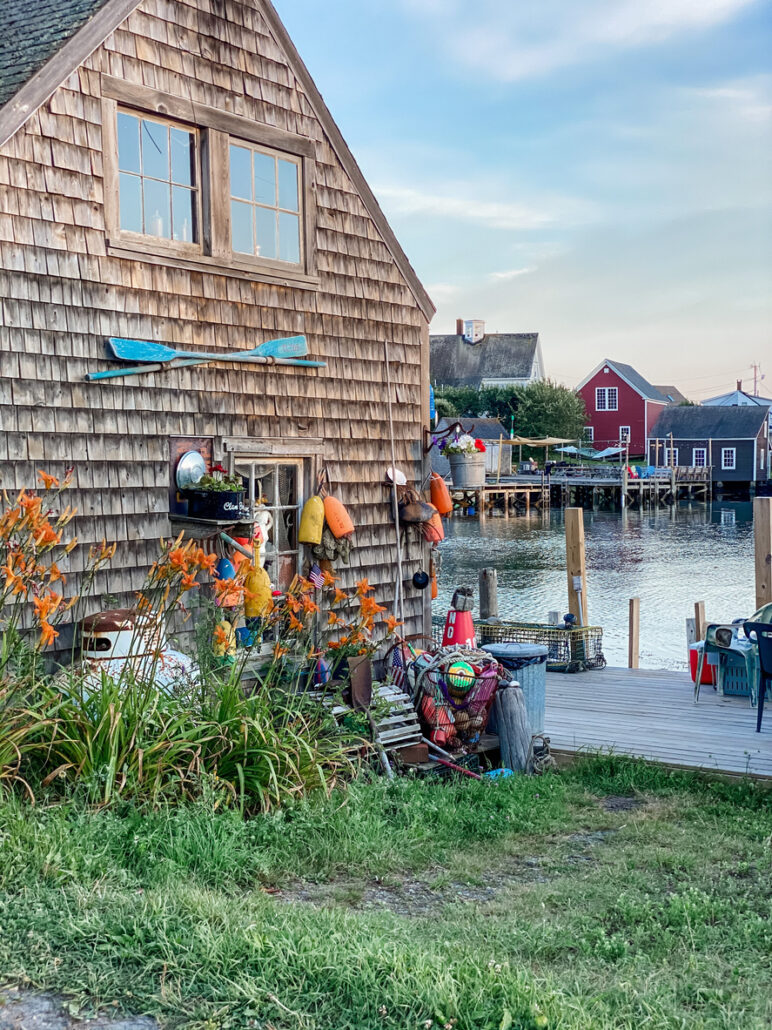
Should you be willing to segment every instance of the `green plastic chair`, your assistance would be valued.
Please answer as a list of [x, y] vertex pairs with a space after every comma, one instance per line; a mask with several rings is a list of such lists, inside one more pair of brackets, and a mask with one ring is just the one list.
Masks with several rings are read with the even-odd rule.
[[[695, 703], [699, 701], [702, 673], [705, 661], [718, 667], [717, 683], [714, 688], [726, 695], [734, 695], [738, 692], [732, 688], [740, 670], [748, 686], [748, 694], [752, 708], [757, 705], [759, 679], [758, 668], [758, 650], [750, 640], [739, 638], [739, 631], [742, 627], [742, 622], [733, 624], [711, 624], [707, 626], [704, 644], [698, 662], [694, 692]], [[711, 662], [709, 656], [716, 656], [716, 660]]]

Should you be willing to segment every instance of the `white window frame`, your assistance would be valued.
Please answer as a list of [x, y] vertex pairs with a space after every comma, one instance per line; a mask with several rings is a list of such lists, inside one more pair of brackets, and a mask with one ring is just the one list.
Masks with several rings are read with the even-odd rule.
[[665, 447], [665, 461], [666, 467], [678, 467], [679, 461], [679, 448], [677, 447], [671, 448], [668, 446]]
[[726, 447], [722, 448], [721, 457], [721, 466], [722, 470], [731, 471], [736, 471], [736, 447]]
[[584, 427], [584, 440], [590, 443], [594, 443], [594, 427], [590, 425]]
[[596, 394], [595, 403], [596, 411], [607, 411], [607, 389], [605, 388], [596, 388], [595, 393]]
[[[607, 410], [612, 411], [618, 411], [618, 387], [607, 387], [607, 403], [608, 405]], [[612, 401], [612, 394], [613, 396], [613, 404]]]
[[[697, 447], [693, 448], [692, 461], [692, 466], [696, 468], [707, 468], [707, 448], [701, 447]], [[698, 461], [698, 455], [702, 455], [702, 460]]]
[[628, 426], [619, 426], [619, 443], [629, 443], [631, 438], [631, 428], [628, 424]]

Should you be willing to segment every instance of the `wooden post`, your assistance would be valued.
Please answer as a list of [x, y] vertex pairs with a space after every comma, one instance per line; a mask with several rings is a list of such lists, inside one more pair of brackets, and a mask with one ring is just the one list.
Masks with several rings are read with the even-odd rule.
[[764, 497], [756, 497], [753, 503], [754, 538], [755, 544], [755, 567], [756, 605], [757, 609], [768, 603], [772, 602], [772, 498]]
[[697, 642], [702, 641], [705, 635], [705, 627], [706, 623], [705, 612], [705, 603], [701, 601], [695, 603], [694, 609], [695, 613], [695, 637]]
[[497, 485], [500, 484], [501, 470], [502, 461], [503, 445], [503, 435], [500, 435], [499, 441], [498, 456], [497, 481], [496, 479]]
[[583, 508], [567, 507], [565, 513], [566, 550], [569, 611], [575, 616], [580, 625], [587, 625], [586, 577]]
[[502, 765], [516, 772], [531, 772], [531, 746], [532, 732], [528, 720], [525, 702], [522, 690], [519, 686], [509, 686], [496, 691], [495, 706], [500, 746]]
[[712, 452], [712, 438], [709, 438], [708, 443], [708, 488], [706, 492], [709, 498], [709, 502], [712, 502], [713, 467]]
[[497, 571], [494, 567], [481, 570], [478, 577], [479, 593], [479, 610], [481, 619], [498, 618]]
[[628, 659], [628, 667], [632, 669], [639, 669], [639, 648], [640, 626], [640, 597], [635, 597], [630, 599], [629, 604], [629, 636]]

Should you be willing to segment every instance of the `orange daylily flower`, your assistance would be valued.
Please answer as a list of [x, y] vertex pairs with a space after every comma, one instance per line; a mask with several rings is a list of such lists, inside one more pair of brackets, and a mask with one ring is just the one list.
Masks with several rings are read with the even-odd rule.
[[33, 605], [36, 617], [40, 620], [42, 624], [46, 623], [51, 615], [56, 612], [62, 600], [61, 596], [51, 592], [45, 596], [33, 598]]
[[336, 581], [336, 577], [332, 573], [328, 571], [323, 571], [323, 580], [324, 586], [331, 587], [335, 585]]
[[374, 589], [369, 583], [366, 577], [356, 583], [356, 595], [360, 598]]
[[49, 567], [49, 580], [51, 584], [60, 580], [64, 583], [65, 578], [59, 569], [57, 563], [52, 562]]
[[279, 658], [289, 653], [289, 648], [278, 642], [274, 645], [273, 653], [275, 658]]
[[187, 554], [183, 548], [176, 548], [169, 553], [169, 563], [174, 569], [187, 570], [189, 559]]
[[393, 634], [398, 627], [403, 625], [403, 623], [397, 620], [398, 619], [393, 614], [388, 616], [386, 620], [387, 631], [389, 635]]
[[44, 484], [44, 489], [48, 490], [54, 487], [58, 487], [60, 484], [57, 478], [41, 470], [38, 470], [38, 479]]
[[187, 573], [181, 578], [181, 588], [183, 592], [192, 589], [198, 585], [195, 578], [195, 575]]
[[349, 595], [348, 595], [343, 591], [336, 587], [334, 597], [332, 603], [336, 604], [349, 599]]
[[61, 533], [56, 533], [49, 522], [45, 522], [39, 532], [35, 539], [37, 547], [49, 546], [53, 546], [59, 543], [61, 539]]
[[303, 624], [296, 616], [291, 614], [289, 620], [289, 625], [290, 629], [298, 632], [302, 632], [304, 628]]
[[302, 604], [303, 610], [305, 614], [316, 614], [319, 610], [319, 606], [307, 596], [303, 598]]
[[332, 626], [345, 624], [345, 620], [335, 613], [331, 611], [328, 616], [328, 626]]
[[40, 646], [43, 647], [49, 646], [59, 634], [48, 621], [41, 623], [41, 629]]
[[228, 634], [222, 625], [223, 624], [219, 624], [214, 628], [213, 637], [214, 643], [226, 648], [229, 643], [229, 638]]
[[370, 618], [376, 614], [386, 611], [385, 607], [378, 604], [373, 597], [364, 596], [361, 600], [360, 608], [362, 615], [366, 618]]

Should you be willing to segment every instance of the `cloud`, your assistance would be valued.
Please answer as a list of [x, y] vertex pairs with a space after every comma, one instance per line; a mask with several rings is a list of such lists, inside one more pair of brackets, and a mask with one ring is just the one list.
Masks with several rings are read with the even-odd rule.
[[519, 268], [501, 271], [498, 271], [490, 273], [490, 278], [495, 281], [505, 281], [513, 279], [532, 273], [536, 271], [536, 267], [526, 267], [522, 268]]
[[736, 16], [760, 0], [582, 0], [540, 0], [539, 4], [514, 2], [504, 3], [499, 0], [449, 0], [402, 0], [408, 11], [431, 22], [434, 34], [462, 67], [484, 73], [495, 79], [510, 82], [539, 76], [570, 66], [600, 59], [617, 51], [656, 45], [680, 34], [711, 28]]
[[689, 91], [699, 100], [714, 104], [719, 111], [724, 110], [731, 117], [754, 123], [762, 123], [772, 120], [772, 76], [758, 76], [751, 79], [739, 79], [710, 87], [696, 88]]
[[565, 226], [583, 224], [593, 219], [593, 205], [581, 198], [563, 197], [535, 198], [529, 202], [517, 203], [506, 199], [482, 200], [480, 194], [505, 194], [512, 191], [512, 186], [485, 184], [479, 181], [472, 184], [449, 184], [442, 188], [433, 189], [381, 184], [375, 187], [375, 192], [390, 216], [397, 215], [426, 216], [440, 219], [470, 222], [486, 227], [504, 230], [538, 230], [558, 224]]

